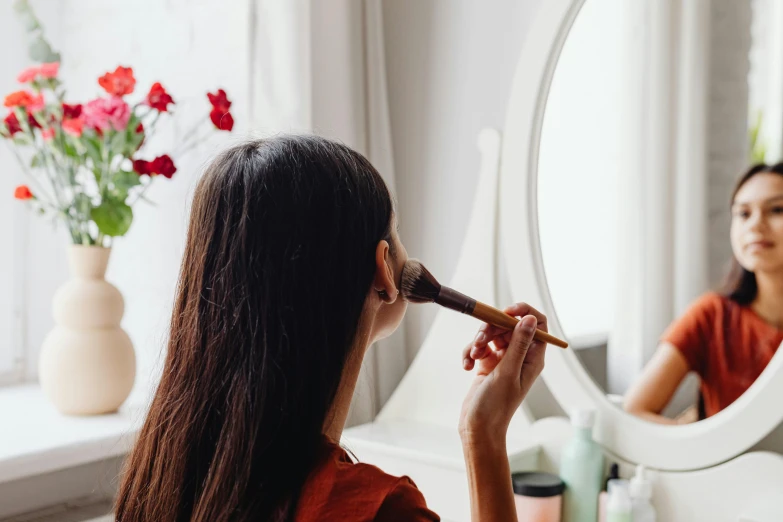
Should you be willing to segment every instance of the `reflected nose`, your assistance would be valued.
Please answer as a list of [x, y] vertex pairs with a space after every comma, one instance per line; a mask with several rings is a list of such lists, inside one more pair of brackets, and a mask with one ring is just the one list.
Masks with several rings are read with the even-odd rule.
[[747, 225], [749, 230], [754, 231], [763, 229], [766, 225], [766, 222], [761, 212], [756, 211], [752, 213], [748, 220]]

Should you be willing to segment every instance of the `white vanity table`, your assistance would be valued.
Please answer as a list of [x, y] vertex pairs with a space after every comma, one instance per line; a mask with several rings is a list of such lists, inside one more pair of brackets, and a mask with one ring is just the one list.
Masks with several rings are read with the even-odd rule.
[[[772, 441], [764, 446], [775, 451], [758, 451], [751, 449], [783, 422], [783, 353], [778, 352], [762, 375], [740, 399], [713, 417], [690, 425], [666, 426], [640, 421], [613, 405], [584, 368], [573, 351], [549, 348], [542, 378], [564, 412], [578, 407], [595, 409], [598, 418], [595, 435], [610, 460], [621, 463], [621, 476], [630, 478], [637, 463], [649, 467], [654, 485], [653, 502], [661, 522], [770, 522], [783, 520], [783, 449]], [[500, 280], [511, 292], [501, 300], [525, 301], [547, 313], [550, 331], [564, 337], [546, 280], [540, 246], [537, 192], [540, 148], [544, 111], [556, 65], [570, 30], [586, 0], [547, 0], [541, 7], [519, 60], [501, 145], [500, 133], [486, 129], [478, 139], [483, 159], [473, 212], [454, 278], [449, 285], [489, 303], [498, 304]], [[442, 309], [409, 371], [374, 423], [346, 430], [343, 441], [362, 461], [378, 465], [389, 473], [410, 475], [422, 490], [430, 506], [446, 520], [469, 521], [469, 505], [462, 453], [456, 429], [459, 409], [471, 376], [460, 368], [459, 353], [476, 332], [476, 321]], [[543, 408], [526, 406], [517, 413], [507, 441], [513, 471], [539, 469], [556, 473], [561, 448], [571, 435], [570, 423], [562, 417], [530, 414]]]

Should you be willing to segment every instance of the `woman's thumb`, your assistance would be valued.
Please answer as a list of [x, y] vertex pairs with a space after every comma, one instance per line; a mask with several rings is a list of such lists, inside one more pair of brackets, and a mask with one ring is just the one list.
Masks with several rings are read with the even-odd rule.
[[509, 345], [503, 358], [497, 369], [503, 373], [507, 372], [516, 376], [520, 374], [521, 368], [526, 356], [534, 335], [537, 323], [537, 319], [531, 315], [527, 315], [521, 319], [514, 329]]

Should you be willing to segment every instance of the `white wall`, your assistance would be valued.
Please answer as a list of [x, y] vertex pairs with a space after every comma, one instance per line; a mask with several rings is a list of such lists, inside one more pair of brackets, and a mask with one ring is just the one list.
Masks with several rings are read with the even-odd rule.
[[[384, 0], [383, 5], [387, 74], [402, 239], [411, 255], [424, 261], [438, 278], [446, 283], [453, 273], [467, 222], [478, 177], [479, 155], [475, 144], [478, 131], [487, 125], [502, 129], [512, 79], [523, 40], [534, 13], [543, 0]], [[417, 351], [434, 317], [435, 306], [412, 307], [407, 316], [407, 344], [411, 356]], [[459, 347], [455, 347], [455, 357], [459, 357]]]

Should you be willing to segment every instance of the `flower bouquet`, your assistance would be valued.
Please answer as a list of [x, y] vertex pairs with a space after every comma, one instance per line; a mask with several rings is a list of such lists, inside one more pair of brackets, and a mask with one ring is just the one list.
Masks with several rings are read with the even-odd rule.
[[[62, 413], [78, 415], [100, 414], [115, 411], [129, 395], [135, 379], [135, 356], [131, 340], [120, 326], [125, 304], [119, 290], [104, 279], [113, 238], [127, 234], [133, 219], [133, 209], [157, 179], [171, 179], [177, 171], [175, 160], [168, 154], [151, 157], [145, 153], [145, 145], [152, 141], [159, 124], [166, 120], [177, 103], [161, 82], [152, 84], [144, 96], [131, 101], [137, 86], [132, 67], [119, 67], [98, 77], [97, 84], [104, 91], [93, 99], [79, 103], [67, 98], [59, 73], [59, 57], [43, 38], [42, 31], [26, 0], [17, 0], [16, 8], [33, 39], [30, 45], [31, 56], [38, 64], [19, 73], [20, 89], [3, 97], [7, 115], [0, 114], [0, 139], [10, 146], [30, 182], [16, 187], [14, 196], [38, 212], [64, 224], [73, 243], [67, 252], [72, 276], [53, 296], [55, 327], [44, 340], [39, 361], [39, 379], [44, 392]], [[179, 152], [187, 151], [217, 131], [232, 131], [234, 122], [226, 92], [220, 89], [206, 96], [204, 117], [180, 141]]]

